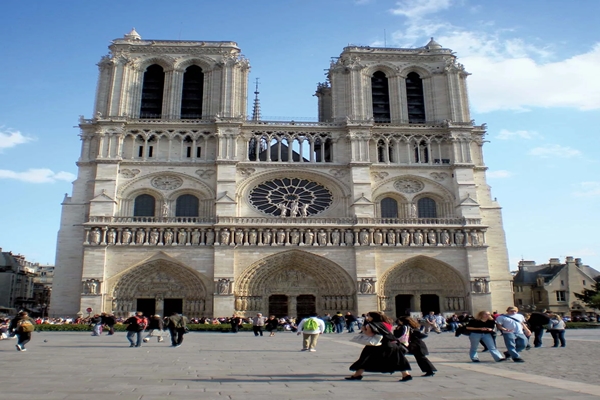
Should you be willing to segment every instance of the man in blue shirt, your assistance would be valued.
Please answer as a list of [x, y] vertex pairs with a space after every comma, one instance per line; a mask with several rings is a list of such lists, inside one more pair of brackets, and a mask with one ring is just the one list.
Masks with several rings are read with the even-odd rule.
[[507, 358], [512, 357], [514, 362], [524, 362], [519, 353], [525, 349], [527, 342], [527, 338], [524, 333], [524, 328], [525, 318], [522, 314], [518, 314], [518, 307], [508, 307], [506, 313], [498, 316], [496, 319], [496, 324], [498, 328], [502, 333], [506, 347], [508, 351], [504, 353]]

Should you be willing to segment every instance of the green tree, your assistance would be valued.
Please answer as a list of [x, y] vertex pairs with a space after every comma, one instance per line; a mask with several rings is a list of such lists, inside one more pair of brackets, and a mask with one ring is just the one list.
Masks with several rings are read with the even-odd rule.
[[594, 278], [595, 282], [593, 286], [592, 285], [593, 289], [584, 289], [583, 294], [575, 293], [575, 297], [583, 301], [587, 306], [595, 308], [600, 310], [600, 276]]

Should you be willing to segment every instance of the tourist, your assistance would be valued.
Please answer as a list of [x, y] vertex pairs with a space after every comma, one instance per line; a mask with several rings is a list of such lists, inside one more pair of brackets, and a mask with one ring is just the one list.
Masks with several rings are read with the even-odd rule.
[[428, 337], [420, 331], [420, 325], [418, 321], [413, 318], [406, 316], [398, 318], [397, 322], [398, 328], [394, 330], [394, 335], [400, 340], [400, 344], [406, 346], [409, 353], [413, 354], [414, 357], [422, 372], [424, 372], [424, 377], [433, 377], [437, 371], [427, 356], [429, 354], [428, 349], [423, 339]]
[[493, 338], [493, 334], [495, 329], [496, 323], [492, 317], [491, 311], [480, 311], [475, 318], [468, 322], [466, 329], [470, 332], [469, 337], [471, 343], [469, 356], [473, 362], [480, 362], [477, 352], [477, 349], [481, 341], [484, 345], [487, 352], [488, 350], [496, 362], [501, 362], [507, 360], [497, 349]]
[[566, 325], [561, 316], [553, 313], [550, 317], [549, 327], [550, 325], [549, 331], [552, 337], [554, 342], [552, 347], [558, 347], [560, 342], [560, 347], [566, 347], [565, 332]]
[[328, 313], [325, 314], [325, 315], [321, 317], [325, 324], [325, 332], [323, 333], [333, 333], [334, 331], [331, 315]]
[[544, 332], [550, 321], [550, 317], [545, 309], [540, 312], [532, 312], [527, 320], [527, 322], [534, 336], [534, 341], [533, 343], [535, 348], [542, 347], [542, 340]]
[[269, 333], [270, 331], [270, 337], [274, 336], [277, 330], [279, 323], [278, 319], [273, 315], [272, 315], [266, 320], [265, 324], [265, 328]]
[[157, 331], [157, 342], [163, 342], [163, 338], [162, 334], [164, 327], [163, 321], [160, 315], [156, 314], [149, 319], [148, 332], [147, 336], [143, 340], [145, 343], [149, 342], [150, 338], [154, 336], [154, 332]]
[[519, 353], [524, 350], [527, 344], [527, 338], [524, 332], [525, 319], [524, 315], [518, 314], [518, 308], [512, 306], [507, 308], [506, 314], [499, 315], [496, 319], [496, 324], [499, 330], [501, 331], [507, 350], [504, 354], [506, 358], [512, 357], [514, 362], [524, 362]]
[[31, 335], [34, 330], [35, 326], [35, 321], [29, 316], [27, 312], [21, 311], [11, 322], [9, 328], [9, 332], [14, 332], [17, 337], [17, 343], [15, 346], [18, 351], [26, 351], [25, 345], [31, 340]]
[[434, 330], [437, 334], [441, 333], [440, 329], [437, 323], [437, 316], [436, 316], [434, 311], [430, 311], [429, 314], [424, 317], [423, 322], [423, 334], [427, 334], [431, 331], [429, 330]]
[[231, 318], [230, 317], [229, 322], [231, 326], [231, 332], [236, 333], [237, 333], [242, 326], [243, 322], [242, 318], [239, 317], [235, 314], [233, 314]]
[[116, 323], [116, 319], [114, 315], [112, 314], [102, 313], [101, 316], [102, 320], [102, 324], [106, 326], [108, 329], [108, 335], [114, 335], [114, 326]]
[[366, 314], [365, 322], [361, 330], [365, 334], [369, 336], [382, 335], [381, 345], [377, 346], [365, 346], [362, 351], [358, 360], [351, 365], [349, 369], [355, 371], [353, 375], [344, 378], [347, 380], [361, 380], [364, 372], [393, 373], [400, 370], [402, 374], [401, 382], [412, 380], [412, 376], [408, 372], [411, 368], [403, 353], [397, 340], [392, 333], [392, 320], [379, 311], [372, 311]]
[[301, 351], [316, 352], [316, 345], [320, 334], [323, 334], [325, 330], [325, 324], [322, 320], [318, 318], [316, 312], [309, 313], [309, 316], [301, 321], [296, 329], [298, 330], [297, 335], [303, 334], [303, 346]]
[[252, 319], [253, 330], [254, 334], [256, 337], [260, 335], [262, 338], [263, 334], [263, 328], [265, 325], [266, 318], [262, 316], [262, 313], [257, 313], [257, 315], [253, 318]]
[[[148, 321], [146, 317], [144, 317], [143, 312], [139, 311], [134, 315], [123, 322], [127, 325], [126, 332], [127, 330], [127, 338], [130, 343], [130, 347], [141, 347], [142, 341], [142, 334], [148, 325]], [[137, 341], [132, 340], [135, 336]]]
[[93, 332], [91, 336], [100, 336], [102, 332], [102, 319], [100, 314], [95, 314], [90, 320], [90, 324], [93, 328]]
[[188, 319], [184, 316], [177, 312], [173, 312], [172, 315], [167, 318], [166, 324], [171, 336], [172, 347], [180, 347], [183, 341], [185, 333], [187, 333], [188, 329], [187, 327]]
[[343, 333], [345, 324], [345, 318], [342, 313], [339, 311], [332, 317], [332, 321], [335, 327], [335, 331], [338, 335], [339, 334]]

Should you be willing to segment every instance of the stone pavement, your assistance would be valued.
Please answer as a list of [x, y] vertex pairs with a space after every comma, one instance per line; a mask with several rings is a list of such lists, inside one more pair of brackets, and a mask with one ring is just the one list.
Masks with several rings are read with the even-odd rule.
[[[451, 333], [431, 334], [427, 342], [438, 373], [432, 378], [422, 378], [414, 359], [410, 357], [414, 379], [405, 383], [397, 382], [401, 375], [365, 374], [363, 381], [346, 381], [342, 379], [349, 374], [348, 367], [359, 355], [361, 346], [348, 342], [352, 334], [322, 334], [315, 353], [300, 352], [301, 338], [291, 333], [279, 333], [274, 337], [254, 337], [249, 331], [236, 334], [214, 333], [189, 333], [180, 348], [171, 348], [168, 341], [158, 344], [155, 340], [138, 348], [129, 348], [124, 333], [118, 333], [114, 336], [91, 337], [88, 333], [64, 332], [35, 332], [27, 352], [16, 352], [14, 340], [0, 341], [0, 365], [2, 369], [0, 395], [2, 399], [144, 399], [289, 399], [388, 399], [398, 398], [447, 399], [594, 399], [600, 397], [600, 379], [597, 374], [600, 357], [600, 330], [569, 330], [567, 334], [567, 348], [551, 348], [552, 338], [546, 334], [543, 348], [524, 352], [525, 363], [494, 363], [489, 353], [480, 353], [481, 364], [471, 363], [468, 356], [468, 337], [455, 338]], [[505, 349], [499, 337], [499, 349]]]

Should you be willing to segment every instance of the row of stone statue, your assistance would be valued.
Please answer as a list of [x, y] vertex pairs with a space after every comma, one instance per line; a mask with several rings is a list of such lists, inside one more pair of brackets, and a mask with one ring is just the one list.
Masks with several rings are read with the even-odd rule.
[[253, 228], [237, 229], [233, 228], [209, 229], [145, 228], [109, 228], [111, 229], [97, 227], [86, 231], [84, 244], [99, 245], [163, 245], [167, 246], [184, 245], [229, 245], [260, 246], [279, 245], [302, 246], [480, 246], [485, 244], [485, 238], [483, 230], [425, 229], [286, 229]]
[[[120, 316], [124, 317], [129, 315], [131, 312], [136, 310], [136, 300], [129, 298], [124, 298], [122, 299], [113, 299], [112, 304], [112, 310], [114, 315], [118, 317]], [[183, 302], [183, 312], [185, 315], [190, 317], [203, 315], [206, 310], [206, 303], [204, 299], [185, 299]], [[162, 308], [162, 303], [163, 299], [157, 300], [161, 304], [157, 304], [158, 308]]]
[[[346, 310], [354, 308], [354, 300], [353, 296], [322, 296], [320, 302], [320, 308], [323, 310]], [[266, 308], [265, 299], [261, 296], [236, 296], [235, 301], [235, 311], [259, 311]]]

